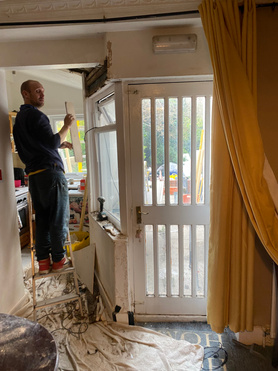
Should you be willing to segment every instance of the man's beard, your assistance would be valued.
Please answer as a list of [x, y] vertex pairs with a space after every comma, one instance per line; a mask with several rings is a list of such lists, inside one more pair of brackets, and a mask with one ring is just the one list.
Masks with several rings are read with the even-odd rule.
[[36, 107], [39, 108], [43, 107], [44, 106], [44, 102], [34, 101], [32, 101], [31, 104]]

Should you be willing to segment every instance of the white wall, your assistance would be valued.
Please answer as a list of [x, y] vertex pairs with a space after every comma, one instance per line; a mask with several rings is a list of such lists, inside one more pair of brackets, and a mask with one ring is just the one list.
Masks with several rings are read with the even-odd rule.
[[126, 236], [119, 234], [115, 237], [103, 230], [103, 226], [107, 222], [98, 222], [94, 217], [90, 216], [90, 243], [93, 243], [96, 249], [96, 259], [95, 270], [100, 286], [100, 292], [104, 300], [106, 308], [111, 317], [116, 305], [121, 307], [121, 312], [125, 313], [128, 311], [132, 310], [129, 292], [128, 262], [128, 245]]
[[[106, 33], [108, 62], [109, 70], [108, 77], [111, 79], [123, 78], [124, 79], [165, 77], [173, 77], [203, 75], [212, 75], [212, 68], [207, 44], [202, 27], [190, 27], [185, 27], [158, 28], [141, 31]], [[194, 32], [197, 36], [197, 48], [196, 52], [167, 54], [154, 54], [152, 50], [152, 37], [157, 35], [190, 34]]]
[[3, 179], [0, 183], [0, 203], [1, 207], [0, 220], [0, 306], [0, 312], [8, 313], [24, 298], [25, 294], [23, 283], [23, 276], [21, 258], [21, 251], [20, 244], [17, 221], [17, 211], [15, 197], [14, 179], [9, 127], [8, 112], [8, 104], [6, 92], [6, 87], [5, 72], [0, 70], [0, 159], [0, 167]]
[[21, 68], [25, 66], [39, 66], [43, 67], [48, 66], [54, 66], [62, 68], [65, 65], [82, 65], [103, 63], [105, 56], [104, 36], [102, 34], [98, 34], [94, 37], [68, 40], [46, 40], [36, 41], [6, 42], [0, 43], [0, 67], [6, 67]]

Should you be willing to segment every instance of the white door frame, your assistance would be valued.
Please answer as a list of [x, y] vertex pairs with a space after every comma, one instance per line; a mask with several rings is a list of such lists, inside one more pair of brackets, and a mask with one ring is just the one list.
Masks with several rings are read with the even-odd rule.
[[[132, 267], [134, 263], [132, 260], [132, 264], [131, 261], [133, 258], [135, 242], [134, 239], [134, 232], [131, 228], [130, 224], [128, 230], [130, 231], [129, 236], [131, 236], [129, 239], [129, 245], [133, 244], [132, 253], [129, 260]], [[130, 210], [131, 210], [134, 219], [135, 215], [135, 210], [132, 210], [132, 195], [130, 191], [130, 186], [129, 188], [129, 195], [128, 199], [131, 206]], [[130, 83], [125, 83], [124, 86], [125, 84], [124, 90], [126, 94], [128, 94], [128, 90]], [[131, 185], [131, 177], [130, 179], [131, 174], [128, 174], [128, 179], [130, 180], [126, 183]], [[129, 131], [130, 129], [128, 124], [128, 127], [125, 127], [126, 131], [126, 133], [130, 134]], [[131, 165], [132, 160], [128, 160], [130, 167]], [[205, 79], [205, 81], [211, 81], [211, 77], [210, 79]], [[168, 78], [167, 80], [161, 81], [164, 82], [169, 82]], [[128, 149], [127, 147], [125, 150], [127, 154], [128, 153]], [[153, 82], [151, 83], [156, 83], [157, 81], [157, 80]], [[152, 82], [148, 81], [148, 85]], [[179, 319], [183, 316], [179, 315]], [[129, 254], [131, 251], [131, 249], [129, 249]], [[206, 153], [207, 156], [210, 153]], [[204, 232], [208, 234], [208, 231]], [[132, 278], [135, 278], [132, 274]], [[147, 317], [144, 314], [143, 317]], [[180, 82], [184, 82], [186, 81], [182, 81]], [[130, 142], [129, 144], [128, 148], [130, 145]], [[136, 312], [135, 315], [137, 317]], [[152, 317], [155, 315], [151, 315]], [[132, 125], [132, 123], [129, 124]], [[208, 151], [208, 149], [205, 150]], [[169, 318], [169, 316], [166, 317]], [[204, 318], [203, 316], [202, 319]]]

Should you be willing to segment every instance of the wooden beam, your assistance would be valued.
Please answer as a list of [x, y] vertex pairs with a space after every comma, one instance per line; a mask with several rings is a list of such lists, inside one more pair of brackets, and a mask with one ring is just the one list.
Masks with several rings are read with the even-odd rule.
[[66, 110], [67, 114], [72, 114], [74, 117], [74, 121], [71, 126], [70, 130], [74, 153], [76, 162], [81, 162], [83, 161], [82, 150], [80, 142], [77, 124], [76, 119], [75, 110], [72, 102], [65, 102]]

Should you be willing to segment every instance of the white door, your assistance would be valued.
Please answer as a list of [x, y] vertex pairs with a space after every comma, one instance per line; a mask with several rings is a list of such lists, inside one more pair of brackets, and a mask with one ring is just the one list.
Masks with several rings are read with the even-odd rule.
[[132, 178], [132, 199], [134, 214], [133, 226], [135, 267], [135, 314], [194, 315], [206, 315], [207, 258], [209, 223], [209, 182], [210, 160], [210, 128], [212, 93], [212, 82], [191, 82], [189, 83], [166, 83], [129, 86], [129, 94]]

